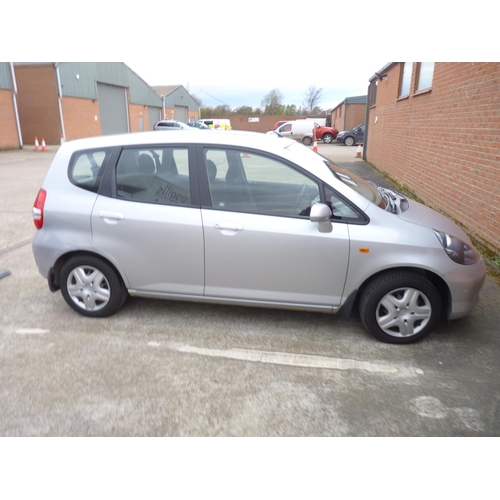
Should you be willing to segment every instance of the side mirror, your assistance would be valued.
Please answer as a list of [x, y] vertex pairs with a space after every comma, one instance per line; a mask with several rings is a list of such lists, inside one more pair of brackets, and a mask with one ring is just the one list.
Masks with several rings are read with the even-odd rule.
[[332, 231], [332, 224], [330, 219], [332, 216], [332, 212], [330, 208], [326, 204], [320, 203], [315, 203], [311, 208], [310, 214], [310, 218], [311, 222], [317, 222], [320, 224], [318, 226], [319, 232], [328, 233]]

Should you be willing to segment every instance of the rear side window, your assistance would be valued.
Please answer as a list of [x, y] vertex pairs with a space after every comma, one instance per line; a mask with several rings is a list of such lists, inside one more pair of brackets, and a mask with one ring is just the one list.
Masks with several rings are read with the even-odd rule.
[[189, 206], [191, 203], [189, 173], [189, 156], [187, 147], [177, 147], [151, 148], [145, 147], [143, 148], [127, 148], [122, 151], [116, 167], [116, 196], [125, 200], [170, 205], [180, 205]]
[[81, 188], [97, 193], [106, 163], [111, 154], [112, 148], [105, 149], [81, 151], [74, 153], [71, 159], [68, 172], [68, 176], [71, 183]]

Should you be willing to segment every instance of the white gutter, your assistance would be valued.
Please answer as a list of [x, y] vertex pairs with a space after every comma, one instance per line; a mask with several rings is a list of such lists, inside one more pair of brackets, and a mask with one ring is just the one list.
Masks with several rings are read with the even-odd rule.
[[15, 76], [14, 67], [12, 61], [10, 64], [12, 81], [13, 83], [13, 102], [15, 114], [16, 124], [18, 136], [20, 146], [21, 150], [24, 147], [22, 137], [21, 131], [20, 122], [17, 104], [17, 84]]
[[56, 79], [58, 91], [58, 102], [60, 118], [62, 133], [62, 138], [65, 143], [66, 139], [64, 123], [62, 107], [62, 90], [60, 80], [59, 67], [59, 63], [55, 63], [56, 75]]

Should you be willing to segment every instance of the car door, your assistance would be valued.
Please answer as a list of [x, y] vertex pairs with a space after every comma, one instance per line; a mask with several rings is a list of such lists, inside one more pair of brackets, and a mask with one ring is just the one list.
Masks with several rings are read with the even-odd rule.
[[348, 264], [349, 240], [347, 225], [343, 223], [334, 224], [331, 233], [319, 232], [318, 223], [311, 222], [308, 216], [312, 202], [319, 197], [320, 183], [300, 169], [273, 157], [240, 149], [207, 147], [200, 151], [198, 161], [207, 163], [208, 190], [202, 212], [205, 243], [205, 297], [225, 297], [245, 301], [264, 301], [269, 303], [301, 305], [305, 307], [330, 309], [341, 302]]
[[100, 192], [92, 212], [92, 232], [95, 247], [112, 261], [125, 277], [129, 289], [146, 292], [202, 295], [204, 286], [203, 237], [200, 209], [191, 205], [191, 173], [189, 148], [184, 146], [132, 147], [123, 149], [115, 165], [110, 165], [106, 173], [107, 181], [111, 188], [108, 192]]
[[286, 123], [279, 127], [279, 128], [277, 132], [284, 137], [292, 137], [292, 124], [290, 123]]
[[356, 135], [356, 143], [363, 143], [364, 139], [364, 130], [365, 128], [364, 124], [359, 126], [358, 126], [355, 131]]

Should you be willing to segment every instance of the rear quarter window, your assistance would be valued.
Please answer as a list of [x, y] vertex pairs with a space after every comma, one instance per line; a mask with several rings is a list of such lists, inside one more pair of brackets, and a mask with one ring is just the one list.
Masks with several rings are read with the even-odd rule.
[[103, 173], [105, 167], [111, 153], [112, 149], [108, 148], [106, 149], [90, 150], [75, 152], [71, 158], [68, 171], [68, 177], [71, 183], [80, 188], [97, 193]]

